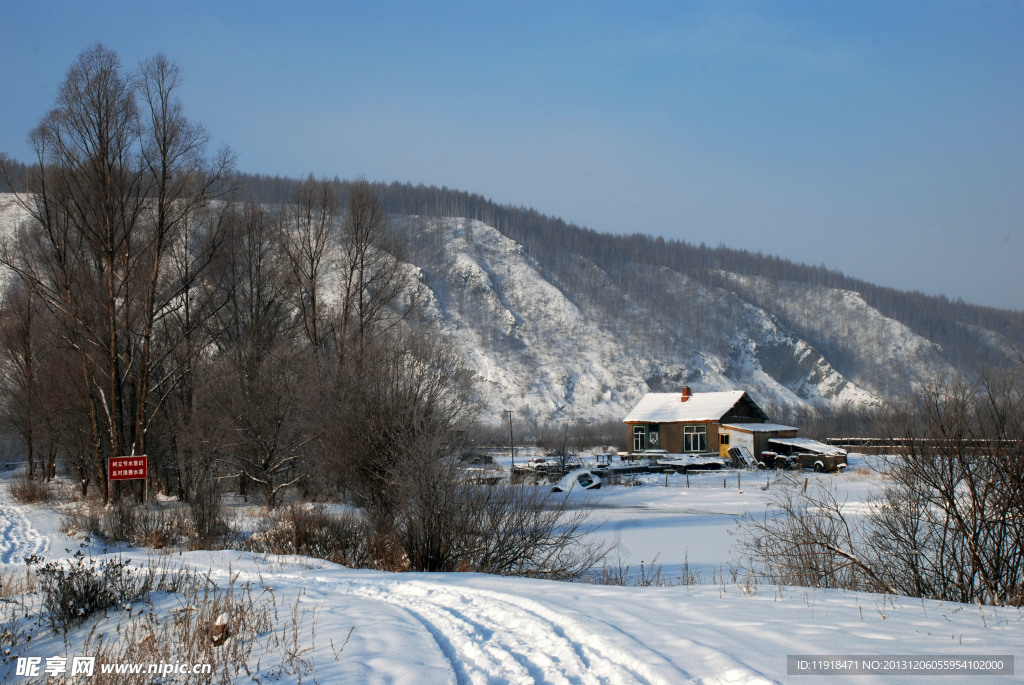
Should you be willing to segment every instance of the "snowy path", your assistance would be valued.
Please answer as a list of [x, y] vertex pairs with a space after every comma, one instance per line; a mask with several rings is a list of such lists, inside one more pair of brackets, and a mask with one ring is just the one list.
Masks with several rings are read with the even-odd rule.
[[24, 563], [25, 557], [32, 555], [45, 556], [49, 547], [48, 539], [37, 531], [29, 522], [19, 507], [0, 500], [0, 563], [4, 564], [19, 563]]
[[[648, 684], [696, 682], [701, 680], [686, 672], [670, 659], [618, 628], [556, 603], [543, 603], [523, 596], [471, 587], [421, 581], [369, 584], [353, 589], [355, 595], [401, 607], [414, 615], [431, 634], [448, 660], [457, 683], [635, 683]], [[721, 650], [686, 640], [688, 657], [698, 662], [719, 661], [730, 682], [772, 682], [761, 674], [748, 669], [731, 659], [723, 665]]]
[[[625, 649], [608, 643], [569, 617], [528, 599], [502, 593], [418, 581], [367, 586], [356, 589], [355, 594], [400, 606], [416, 616], [433, 636], [450, 663], [459, 683], [493, 682], [496, 676], [507, 682], [592, 683], [660, 683], [669, 681], [654, 674], [644, 663], [644, 647], [637, 643], [628, 644]], [[690, 679], [683, 673], [677, 672], [674, 682]]]

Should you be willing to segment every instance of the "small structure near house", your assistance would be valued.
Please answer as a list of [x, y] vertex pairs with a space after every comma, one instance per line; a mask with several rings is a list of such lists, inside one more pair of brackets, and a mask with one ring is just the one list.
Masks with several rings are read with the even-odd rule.
[[720, 436], [720, 453], [723, 458], [729, 458], [728, 450], [732, 447], [746, 447], [755, 458], [759, 458], [763, 452], [772, 450], [768, 443], [773, 439], [795, 437], [799, 429], [795, 427], [771, 423], [724, 423], [719, 426]]

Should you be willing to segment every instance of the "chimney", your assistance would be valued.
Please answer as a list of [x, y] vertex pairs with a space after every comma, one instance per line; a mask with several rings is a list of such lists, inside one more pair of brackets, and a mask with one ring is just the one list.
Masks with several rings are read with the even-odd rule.
[[682, 390], [681, 398], [681, 402], [686, 402], [691, 396], [691, 390], [689, 386], [685, 386]]

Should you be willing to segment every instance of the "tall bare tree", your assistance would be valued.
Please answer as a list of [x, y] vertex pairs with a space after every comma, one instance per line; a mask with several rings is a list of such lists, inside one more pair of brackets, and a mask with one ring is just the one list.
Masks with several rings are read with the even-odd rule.
[[290, 277], [288, 261], [281, 248], [283, 233], [281, 214], [250, 202], [232, 219], [233, 230], [218, 263], [220, 285], [228, 301], [218, 314], [221, 325], [214, 359], [216, 382], [207, 386], [206, 411], [220, 416], [218, 454], [228, 469], [261, 490], [268, 506], [275, 506], [283, 490], [297, 484], [303, 475], [295, 467], [303, 448], [317, 437], [319, 426], [315, 418], [314, 393], [310, 392], [310, 372], [295, 335], [301, 324], [292, 306], [294, 282]]
[[[208, 136], [202, 126], [189, 121], [177, 96], [181, 81], [180, 68], [161, 54], [143, 62], [136, 77], [138, 93], [144, 105], [141, 126], [140, 160], [145, 184], [144, 193], [147, 198], [147, 222], [138, 251], [143, 303], [132, 329], [134, 343], [130, 355], [135, 363], [135, 415], [132, 450], [145, 454], [147, 432], [153, 417], [153, 408], [161, 406], [162, 396], [150, 407], [150, 392], [166, 393], [180, 378], [182, 367], [176, 365], [161, 377], [153, 378], [153, 368], [165, 369], [181, 337], [189, 336], [202, 319], [177, 317], [173, 324], [161, 326], [161, 356], [154, 355], [154, 331], [164, 320], [190, 304], [189, 300], [219, 241], [209, 239], [195, 246], [189, 239], [204, 231], [217, 233], [221, 218], [211, 211], [215, 200], [225, 191], [222, 184], [234, 161], [231, 153], [223, 147], [212, 161], [206, 158]], [[186, 256], [170, 260], [166, 254], [175, 244]]]
[[223, 151], [212, 163], [205, 158], [206, 134], [185, 119], [175, 93], [180, 83], [178, 70], [161, 56], [144, 63], [137, 74], [125, 74], [116, 53], [98, 44], [84, 51], [68, 71], [53, 109], [31, 135], [37, 161], [28, 181], [28, 193], [17, 198], [30, 217], [17, 245], [4, 244], [0, 260], [19, 275], [52, 315], [52, 324], [79, 359], [81, 393], [87, 397], [92, 449], [97, 478], [106, 496], [105, 457], [146, 451], [146, 433], [160, 402], [150, 402], [150, 391], [167, 379], [152, 377], [154, 328], [191, 284], [174, 277], [164, 278], [165, 250], [182, 219], [200, 207], [210, 208], [221, 179], [230, 166], [231, 155]]
[[15, 283], [0, 309], [0, 392], [4, 396], [2, 419], [20, 436], [26, 451], [28, 478], [33, 479], [36, 475], [36, 448], [39, 442], [40, 425], [39, 412], [39, 357], [42, 351], [38, 306], [30, 290]]
[[339, 271], [341, 286], [341, 303], [334, 321], [333, 334], [339, 361], [342, 365], [354, 357], [360, 364], [369, 339], [374, 331], [402, 319], [411, 310], [411, 306], [397, 308], [400, 297], [408, 282], [402, 266], [403, 251], [388, 229], [387, 217], [369, 183], [361, 181], [351, 186], [342, 234], [342, 244]]
[[289, 207], [288, 223], [283, 238], [283, 247], [288, 260], [295, 283], [295, 305], [300, 314], [304, 334], [315, 352], [323, 345], [324, 327], [322, 323], [323, 315], [322, 292], [325, 276], [329, 266], [330, 249], [336, 248], [339, 234], [337, 222], [340, 205], [332, 184], [324, 180], [317, 181], [311, 176], [297, 186], [294, 198]]

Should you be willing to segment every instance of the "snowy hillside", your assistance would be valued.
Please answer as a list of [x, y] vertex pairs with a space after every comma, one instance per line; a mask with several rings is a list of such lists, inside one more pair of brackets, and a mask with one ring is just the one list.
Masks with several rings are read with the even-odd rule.
[[[391, 214], [391, 226], [404, 241], [407, 266], [424, 307], [420, 318], [450, 337], [475, 373], [477, 387], [485, 406], [485, 420], [496, 424], [511, 409], [524, 421], [537, 427], [547, 422], [620, 420], [647, 391], [675, 391], [688, 384], [696, 391], [745, 389], [775, 418], [782, 418], [788, 410], [876, 405], [990, 360], [1002, 358], [1023, 345], [1013, 313], [971, 314], [961, 323], [964, 305], [945, 322], [941, 315], [928, 321], [958, 345], [954, 352], [878, 309], [861, 292], [706, 267], [659, 265], [647, 248], [660, 245], [641, 236], [638, 249], [624, 249], [624, 239], [597, 237], [597, 248], [572, 250], [563, 244], [582, 229], [561, 226], [561, 246], [548, 250], [535, 239], [528, 248], [482, 220]], [[2, 229], [9, 236], [20, 219], [10, 202], [0, 200]], [[328, 291], [338, 281], [329, 272], [325, 281]], [[995, 317], [1000, 326], [981, 325]], [[913, 310], [913, 299], [898, 305]]]
[[[667, 269], [640, 274], [661, 299], [686, 303], [688, 312], [701, 311], [699, 325], [660, 311], [617, 290], [610, 278], [594, 265], [584, 265], [599, 298], [617, 300], [622, 316], [607, 316], [608, 306], [596, 306], [592, 297], [579, 295], [583, 285], [557, 287], [523, 248], [483, 222], [461, 219], [422, 219], [407, 217], [395, 222], [408, 237], [423, 285], [430, 290], [429, 316], [461, 346], [477, 373], [479, 388], [497, 417], [506, 408], [541, 422], [552, 419], [620, 420], [645, 392], [676, 390], [686, 383], [698, 390], [747, 389], [766, 407], [874, 404], [879, 396], [837, 371], [819, 351], [783, 325], [773, 314], [729, 290], [708, 287], [683, 274]], [[848, 347], [855, 348], [864, 328], [873, 330], [884, 317], [871, 310], [850, 321], [847, 333]], [[902, 331], [893, 323], [894, 332], [881, 343], [899, 357], [891, 363], [912, 364], [919, 347], [890, 344]], [[931, 380], [949, 368], [925, 358], [916, 374]]]
[[[756, 301], [769, 296], [775, 311], [801, 330], [814, 331], [814, 335], [838, 355], [857, 360], [850, 364], [851, 371], [882, 381], [873, 383], [873, 392], [881, 396], [889, 396], [913, 390], [922, 384], [933, 382], [952, 370], [941, 356], [941, 349], [934, 343], [916, 334], [906, 326], [882, 315], [866, 303], [862, 296], [854, 292], [830, 288], [801, 286], [791, 282], [777, 281], [726, 274], [738, 290]], [[900, 374], [885, 374], [884, 369], [902, 369]]]

